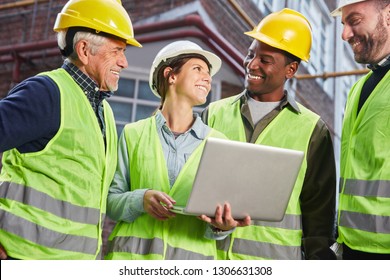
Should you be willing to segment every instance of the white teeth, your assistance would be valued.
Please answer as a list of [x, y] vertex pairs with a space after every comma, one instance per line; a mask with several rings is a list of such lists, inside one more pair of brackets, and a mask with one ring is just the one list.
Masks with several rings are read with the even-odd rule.
[[248, 73], [248, 77], [251, 79], [259, 80], [263, 78], [261, 76], [257, 76], [249, 74]]
[[207, 92], [207, 88], [203, 86], [195, 86], [198, 88], [206, 92]]
[[111, 70], [111, 73], [115, 74], [113, 75], [118, 75], [119, 77], [120, 72]]

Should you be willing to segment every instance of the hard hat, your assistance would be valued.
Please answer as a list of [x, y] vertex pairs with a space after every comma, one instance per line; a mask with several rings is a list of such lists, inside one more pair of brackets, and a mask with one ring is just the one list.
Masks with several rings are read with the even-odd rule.
[[183, 40], [179, 41], [176, 41], [167, 45], [159, 51], [154, 60], [150, 71], [149, 80], [149, 85], [153, 93], [158, 97], [160, 97], [156, 87], [157, 81], [155, 80], [157, 76], [158, 68], [161, 62], [165, 62], [169, 59], [184, 54], [199, 54], [205, 57], [211, 65], [210, 74], [212, 76], [216, 74], [219, 70], [222, 63], [220, 58], [214, 54], [210, 52], [204, 50], [197, 44], [187, 40]]
[[96, 31], [96, 33], [102, 32], [125, 40], [127, 44], [139, 47], [142, 47], [140, 43], [134, 39], [134, 34], [131, 20], [127, 12], [122, 5], [120, 0], [70, 0], [63, 8], [61, 12], [57, 15], [53, 30], [57, 32], [72, 27], [79, 27], [88, 28]]
[[337, 16], [341, 16], [341, 12], [342, 8], [348, 5], [360, 2], [366, 1], [368, 0], [340, 0], [339, 3], [338, 7], [333, 11], [331, 12], [331, 16], [335, 17]]
[[251, 31], [243, 33], [249, 36], [275, 48], [283, 50], [307, 62], [309, 60], [312, 40], [311, 26], [307, 19], [303, 15], [296, 11], [291, 9], [285, 8], [278, 12], [274, 12], [263, 18], [257, 26]]

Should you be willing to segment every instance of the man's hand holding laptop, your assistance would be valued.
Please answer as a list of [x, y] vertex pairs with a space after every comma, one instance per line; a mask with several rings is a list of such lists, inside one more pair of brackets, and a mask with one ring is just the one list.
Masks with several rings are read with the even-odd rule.
[[222, 231], [228, 231], [234, 228], [247, 226], [251, 224], [251, 220], [250, 216], [246, 216], [244, 219], [236, 220], [232, 217], [231, 213], [231, 207], [229, 203], [226, 203], [222, 206], [218, 205], [215, 212], [215, 216], [213, 217], [209, 217], [205, 215], [201, 215], [197, 217], [205, 222], [210, 224], [214, 229]]

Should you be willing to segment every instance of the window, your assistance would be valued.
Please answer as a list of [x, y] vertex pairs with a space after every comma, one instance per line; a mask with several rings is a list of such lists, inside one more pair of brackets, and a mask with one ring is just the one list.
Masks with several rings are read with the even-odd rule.
[[119, 81], [118, 90], [108, 100], [113, 110], [116, 122], [118, 133], [120, 134], [125, 124], [132, 122], [151, 116], [155, 110], [160, 106], [160, 99], [153, 94], [149, 87], [148, 81], [138, 79], [122, 78]]
[[257, 6], [264, 16], [265, 16], [273, 12], [274, 11], [284, 8], [284, 1], [276, 0], [252, 0], [253, 3]]

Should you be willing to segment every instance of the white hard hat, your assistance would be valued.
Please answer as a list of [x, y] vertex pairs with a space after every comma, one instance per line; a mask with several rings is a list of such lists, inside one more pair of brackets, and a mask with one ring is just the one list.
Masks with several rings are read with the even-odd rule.
[[176, 57], [176, 56], [184, 54], [199, 54], [205, 57], [211, 65], [210, 74], [212, 76], [216, 74], [219, 70], [222, 63], [220, 58], [214, 54], [210, 52], [204, 50], [198, 45], [190, 41], [186, 40], [176, 41], [167, 45], [159, 51], [154, 60], [150, 71], [149, 80], [149, 85], [152, 91], [156, 96], [160, 98], [158, 91], [157, 93], [156, 82], [154, 79], [155, 75], [154, 74], [161, 62], [167, 61], [167, 59]]
[[340, 0], [339, 3], [338, 7], [333, 11], [331, 12], [331, 16], [335, 17], [337, 16], [341, 16], [341, 9], [346, 6], [352, 4], [360, 2], [366, 1], [368, 0]]

